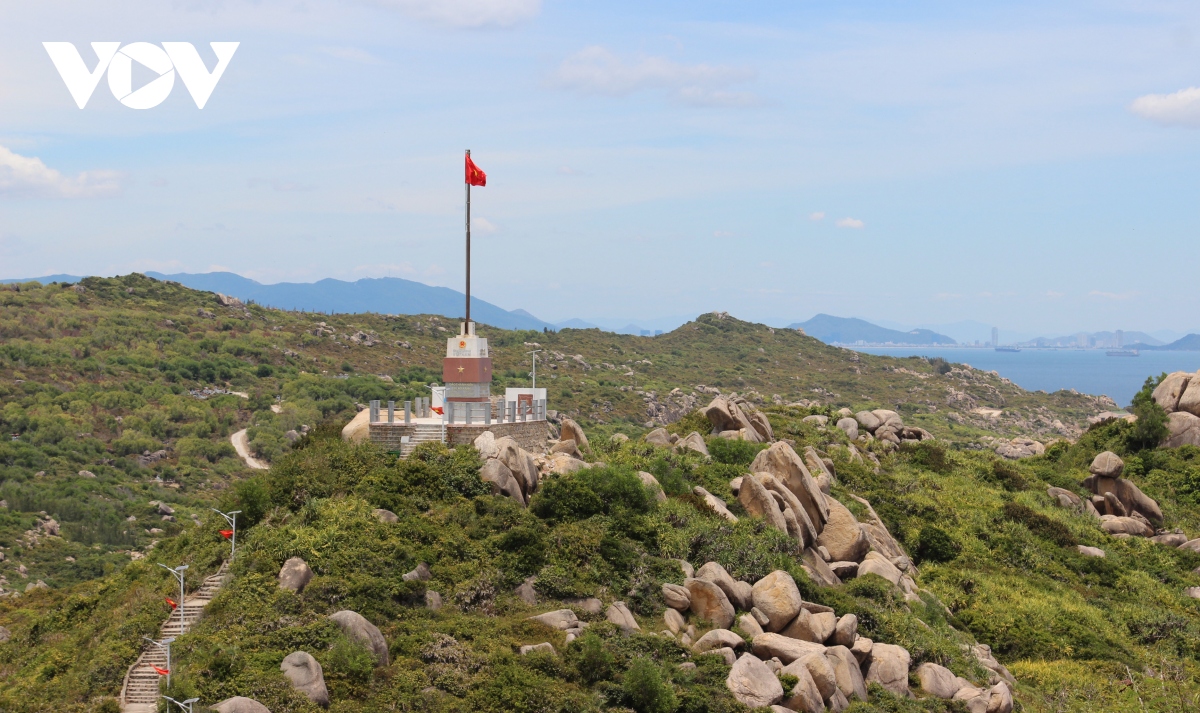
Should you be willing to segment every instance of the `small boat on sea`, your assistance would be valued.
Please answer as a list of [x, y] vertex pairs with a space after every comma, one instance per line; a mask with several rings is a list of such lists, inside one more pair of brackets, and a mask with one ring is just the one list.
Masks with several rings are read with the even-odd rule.
[[1136, 357], [1140, 355], [1138, 350], [1115, 349], [1106, 351], [1106, 356], [1113, 357]]
[[995, 347], [995, 352], [1019, 352], [1022, 350], [1018, 347], [1008, 346], [999, 346]]

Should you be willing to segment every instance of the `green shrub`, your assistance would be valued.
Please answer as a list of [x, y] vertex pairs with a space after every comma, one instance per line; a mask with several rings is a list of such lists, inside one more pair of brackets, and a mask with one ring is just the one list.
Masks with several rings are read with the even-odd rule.
[[373, 674], [376, 663], [374, 654], [363, 646], [344, 637], [339, 638], [325, 656], [323, 668], [326, 676], [335, 681], [342, 680], [354, 686], [364, 686], [369, 682]]
[[947, 562], [957, 558], [961, 548], [947, 532], [934, 525], [924, 525], [920, 531], [918, 538], [918, 545], [914, 554], [918, 563], [929, 562]]
[[1027, 486], [1027, 482], [1020, 472], [1017, 466], [1004, 460], [997, 459], [993, 461], [991, 471], [992, 480], [1000, 485], [1006, 490], [1014, 492], [1024, 490]]
[[120, 436], [112, 441], [111, 446], [113, 452], [120, 456], [141, 454], [146, 451], [155, 451], [161, 448], [161, 442], [147, 435], [136, 430], [128, 429]]
[[796, 676], [792, 674], [782, 673], [778, 677], [783, 688], [785, 699], [790, 697], [794, 688], [800, 679]]
[[625, 673], [622, 687], [631, 707], [638, 713], [673, 713], [678, 705], [676, 696], [669, 683], [664, 682], [659, 667], [647, 658], [637, 658]]
[[530, 511], [538, 517], [551, 523], [577, 521], [603, 514], [618, 518], [649, 513], [655, 508], [655, 498], [630, 469], [611, 466], [600, 468], [590, 468], [547, 481], [530, 502]]
[[574, 645], [568, 648], [566, 655], [570, 663], [576, 668], [578, 676], [589, 685], [593, 685], [601, 681], [611, 680], [614, 675], [614, 656], [605, 648], [603, 640], [595, 633], [589, 632], [579, 638]]
[[1169, 436], [1168, 415], [1152, 398], [1153, 389], [1166, 377], [1165, 373], [1159, 377], [1148, 377], [1142, 388], [1132, 399], [1131, 411], [1137, 418], [1126, 435], [1130, 450], [1134, 451], [1154, 448]]
[[765, 444], [754, 443], [747, 441], [727, 439], [718, 437], [707, 439], [707, 446], [710, 454], [715, 462], [725, 464], [744, 467], [749, 466], [760, 451], [766, 448]]
[[1013, 502], [1009, 502], [1004, 505], [1003, 512], [1005, 518], [1019, 522], [1026, 526], [1034, 535], [1048, 540], [1062, 547], [1074, 547], [1079, 543], [1065, 525], [1037, 512], [1025, 505]]
[[953, 466], [947, 457], [947, 448], [935, 441], [924, 441], [918, 443], [904, 444], [902, 450], [909, 462], [918, 467], [938, 473], [948, 473]]

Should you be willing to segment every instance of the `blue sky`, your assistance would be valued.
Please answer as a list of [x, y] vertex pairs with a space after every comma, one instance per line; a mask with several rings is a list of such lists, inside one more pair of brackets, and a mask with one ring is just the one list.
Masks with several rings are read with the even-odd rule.
[[[1200, 207], [1200, 5], [1181, 2], [950, 3], [804, 2], [569, 3], [552, 0], [194, 0], [6, 3], [0, 21], [0, 277], [226, 269], [266, 282], [393, 275], [462, 289], [462, 149], [471, 148], [490, 185], [475, 191], [474, 293], [509, 309], [522, 307], [545, 319], [613, 317], [637, 319], [723, 309], [746, 319], [785, 323], [823, 312], [916, 324], [974, 319], [1024, 331], [1051, 333], [1109, 329], [1195, 329], [1200, 298], [1191, 275]], [[179, 81], [163, 105], [140, 111], [121, 106], [103, 80], [85, 109], [77, 109], [41, 42], [72, 41], [92, 67], [91, 41], [192, 41], [212, 67], [211, 40], [242, 43], [204, 110], [198, 110]]]

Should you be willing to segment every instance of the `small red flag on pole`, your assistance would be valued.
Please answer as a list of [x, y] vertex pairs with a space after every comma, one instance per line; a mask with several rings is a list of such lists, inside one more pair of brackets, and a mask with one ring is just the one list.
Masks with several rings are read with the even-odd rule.
[[168, 597], [164, 597], [165, 601], [172, 609], [177, 609], [177, 603], [172, 599]]
[[467, 184], [475, 186], [486, 186], [486, 174], [472, 160], [468, 152], [465, 158], [465, 180]]
[[220, 534], [226, 539], [230, 539], [233, 534], [233, 530], [219, 530], [219, 534]]
[[164, 669], [153, 665], [153, 667], [156, 673], [161, 676], [165, 676], [170, 674], [169, 669]]

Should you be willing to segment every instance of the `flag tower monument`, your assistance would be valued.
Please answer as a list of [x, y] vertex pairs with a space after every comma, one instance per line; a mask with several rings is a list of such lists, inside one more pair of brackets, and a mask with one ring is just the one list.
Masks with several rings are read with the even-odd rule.
[[[443, 382], [445, 386], [445, 414], [450, 423], [460, 420], [471, 422], [477, 414], [479, 421], [490, 421], [491, 403], [492, 362], [488, 350], [487, 339], [475, 335], [475, 326], [470, 314], [471, 287], [471, 186], [486, 186], [486, 175], [472, 160], [468, 149], [465, 156], [465, 188], [466, 192], [465, 215], [465, 315], [458, 335], [447, 339], [447, 349], [443, 364]], [[461, 419], [455, 419], [459, 412], [463, 413]]]
[[478, 335], [471, 317], [471, 264], [470, 199], [472, 186], [486, 186], [486, 175], [472, 160], [468, 149], [465, 158], [465, 310], [458, 334], [448, 339], [443, 363], [442, 386], [430, 385], [432, 398], [420, 398], [400, 404], [388, 402], [384, 411], [379, 401], [371, 401], [367, 419], [369, 440], [391, 451], [406, 456], [418, 443], [439, 440], [451, 446], [469, 444], [483, 431], [491, 430], [497, 438], [510, 436], [527, 450], [544, 450], [546, 439], [546, 390], [535, 388], [507, 388], [503, 397], [492, 397], [492, 362], [486, 338]]

